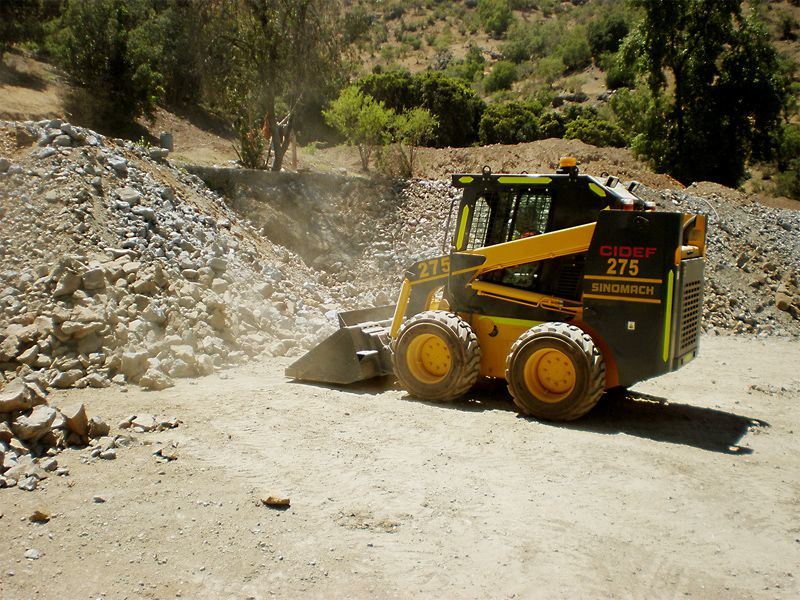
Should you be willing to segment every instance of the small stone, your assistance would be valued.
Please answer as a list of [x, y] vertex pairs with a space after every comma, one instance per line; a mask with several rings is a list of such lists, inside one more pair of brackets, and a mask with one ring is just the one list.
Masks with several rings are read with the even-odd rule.
[[83, 288], [87, 290], [95, 290], [104, 288], [106, 284], [105, 270], [99, 267], [97, 268], [91, 269], [83, 273], [82, 278]]
[[131, 420], [130, 425], [134, 430], [141, 432], [150, 432], [156, 428], [156, 421], [154, 415], [143, 414], [135, 416], [136, 417]]
[[115, 449], [111, 448], [100, 452], [99, 457], [104, 460], [115, 460], [117, 458]]
[[169, 154], [169, 150], [165, 148], [151, 148], [149, 151], [149, 157], [153, 160], [162, 160], [166, 158]]
[[110, 431], [110, 426], [97, 416], [93, 416], [89, 421], [89, 426], [88, 433], [90, 438], [95, 439], [108, 435]]
[[54, 289], [53, 296], [56, 297], [67, 296], [71, 295], [80, 288], [82, 281], [81, 277], [71, 272], [65, 272], [59, 280], [55, 290]]
[[33, 405], [33, 396], [22, 380], [18, 378], [13, 381], [0, 391], [0, 413], [8, 413], [30, 409]]
[[269, 507], [274, 508], [284, 509], [290, 507], [290, 499], [273, 496], [269, 496], [260, 500], [265, 505]]
[[110, 167], [119, 174], [127, 173], [128, 160], [123, 157], [115, 155], [113, 155], [107, 159], [107, 162]]
[[44, 470], [48, 472], [52, 472], [57, 470], [58, 464], [56, 459], [51, 457], [40, 462], [40, 467]]
[[14, 434], [22, 441], [35, 441], [42, 437], [45, 433], [49, 432], [56, 417], [56, 410], [48, 406], [41, 405], [34, 408], [29, 416], [19, 416], [11, 425]]
[[95, 495], [92, 499], [94, 503], [100, 504], [101, 503], [105, 503], [107, 498], [103, 498], [105, 497], [99, 495]]
[[51, 518], [49, 514], [43, 511], [39, 510], [35, 510], [28, 518], [29, 521], [35, 523], [47, 523]]
[[17, 486], [20, 489], [26, 491], [33, 491], [37, 488], [39, 480], [33, 476], [28, 476], [18, 481]]
[[120, 200], [127, 203], [132, 206], [138, 204], [141, 198], [141, 193], [134, 189], [129, 187], [125, 187], [118, 190], [117, 194]]
[[271, 297], [274, 292], [274, 285], [268, 282], [264, 282], [256, 285], [255, 287], [255, 291], [260, 294], [262, 298], [267, 299]]
[[27, 549], [24, 554], [24, 558], [25, 558], [29, 560], [37, 560], [41, 557], [41, 553], [39, 550], [35, 549]]

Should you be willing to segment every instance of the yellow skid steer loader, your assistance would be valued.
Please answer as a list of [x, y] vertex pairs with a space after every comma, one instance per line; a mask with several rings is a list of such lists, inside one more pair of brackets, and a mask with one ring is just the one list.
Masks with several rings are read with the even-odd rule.
[[566, 157], [554, 174], [494, 174], [486, 167], [481, 174], [453, 174], [453, 185], [464, 190], [455, 217], [450, 253], [416, 263], [407, 270], [396, 305], [339, 313], [340, 329], [285, 370], [288, 377], [305, 381], [346, 384], [393, 373], [410, 396], [442, 402], [464, 395], [480, 377], [502, 378], [521, 413], [548, 420], [573, 420], [588, 412], [606, 390], [627, 386], [678, 369], [698, 355], [707, 223], [703, 215], [655, 211], [655, 206], [635, 195], [635, 183], [624, 186], [614, 177], [599, 178], [579, 173], [575, 159]]

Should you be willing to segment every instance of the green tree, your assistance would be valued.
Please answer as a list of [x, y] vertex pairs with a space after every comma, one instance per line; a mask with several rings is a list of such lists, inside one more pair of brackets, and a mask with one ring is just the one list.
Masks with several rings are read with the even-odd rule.
[[383, 145], [389, 141], [390, 133], [390, 126], [394, 117], [394, 113], [372, 97], [364, 94], [355, 86], [349, 86], [343, 90], [339, 96], [323, 114], [327, 123], [343, 135], [348, 144], [357, 146], [361, 160], [363, 169], [368, 172], [370, 159], [375, 148]]
[[58, 15], [60, 7], [58, 3], [41, 0], [5, 0], [0, 3], [0, 60], [2, 60], [4, 53], [16, 44], [31, 41], [37, 42], [41, 41], [44, 34], [43, 22]]
[[534, 102], [509, 102], [489, 105], [481, 118], [480, 127], [480, 141], [481, 145], [492, 144], [514, 144], [533, 141], [540, 139], [541, 133], [539, 116], [542, 112], [541, 104]]
[[609, 121], [598, 118], [593, 118], [587, 115], [583, 115], [574, 119], [568, 120], [566, 126], [564, 134], [564, 139], [579, 139], [589, 144], [602, 147], [606, 146], [619, 147], [625, 147], [626, 141], [623, 132], [619, 127]]
[[590, 66], [592, 55], [587, 37], [585, 28], [580, 26], [573, 29], [563, 36], [560, 45], [559, 52], [562, 60], [568, 71], [578, 71]]
[[147, 23], [154, 13], [146, 0], [96, 0], [90, 3], [79, 0], [68, 0], [55, 37], [54, 46], [58, 61], [74, 83], [87, 91], [97, 108], [99, 119], [113, 126], [126, 123], [143, 114], [151, 115], [163, 93], [163, 77], [157, 68], [162, 50], [161, 42], [149, 34]]
[[479, 96], [463, 81], [451, 78], [436, 72], [425, 72], [415, 77], [415, 85], [419, 100], [417, 107], [429, 110], [439, 123], [436, 136], [433, 142], [437, 147], [449, 146], [464, 147], [477, 141], [480, 118], [486, 106]]
[[745, 161], [751, 157], [763, 157], [769, 153], [771, 134], [780, 123], [782, 111], [787, 102], [787, 86], [777, 54], [762, 26], [751, 16], [742, 15], [740, 0], [717, 0], [713, 2], [698, 0], [674, 0], [670, 2], [655, 0], [634, 0], [634, 4], [642, 9], [643, 19], [626, 44], [625, 53], [637, 60], [638, 67], [647, 75], [652, 96], [660, 100], [653, 106], [665, 108], [661, 118], [666, 125], [666, 151], [663, 157], [649, 156], [657, 166], [665, 169], [684, 182], [707, 179], [735, 186], [743, 177]]
[[511, 88], [514, 82], [518, 80], [518, 75], [516, 67], [513, 63], [506, 61], [498, 61], [493, 67], [491, 71], [485, 80], [484, 85], [485, 90], [489, 93], [500, 90], [506, 90]]
[[422, 108], [416, 108], [395, 117], [393, 127], [398, 144], [405, 174], [409, 177], [413, 177], [416, 156], [418, 148], [433, 139], [438, 125], [438, 121], [429, 110]]
[[511, 6], [508, 0], [478, 0], [478, 12], [483, 26], [486, 31], [495, 37], [500, 37], [505, 33], [512, 21], [513, 17]]
[[486, 105], [475, 92], [463, 80], [447, 76], [440, 72], [429, 71], [413, 76], [403, 70], [379, 74], [373, 74], [359, 80], [357, 84], [362, 91], [380, 101], [399, 114], [415, 108], [424, 108], [430, 111], [439, 123], [436, 134], [431, 142], [435, 147], [454, 146], [467, 146], [477, 141], [480, 118]]
[[226, 104], [242, 140], [252, 137], [267, 123], [271, 142], [268, 152], [273, 155], [271, 167], [273, 171], [279, 171], [293, 135], [298, 127], [298, 116], [303, 114], [303, 107], [316, 102], [340, 82], [343, 74], [343, 35], [340, 23], [341, 14], [336, 3], [319, 0], [219, 0], [210, 6], [208, 22], [216, 53], [225, 57], [228, 69], [222, 73]]
[[587, 33], [588, 42], [591, 50], [591, 54], [597, 59], [604, 54], [617, 52], [622, 42], [629, 32], [629, 28], [627, 23], [622, 15], [612, 13], [589, 23]]

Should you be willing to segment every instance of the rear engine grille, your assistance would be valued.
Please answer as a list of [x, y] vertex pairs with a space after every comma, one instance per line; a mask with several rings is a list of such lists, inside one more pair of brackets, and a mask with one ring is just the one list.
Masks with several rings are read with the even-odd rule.
[[700, 327], [700, 321], [702, 313], [702, 279], [690, 281], [684, 281], [683, 289], [682, 306], [680, 333], [677, 356], [681, 356], [697, 347]]

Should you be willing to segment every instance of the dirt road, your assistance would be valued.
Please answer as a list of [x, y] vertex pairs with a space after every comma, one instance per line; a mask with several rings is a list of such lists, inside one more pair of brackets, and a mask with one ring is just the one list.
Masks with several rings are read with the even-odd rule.
[[[347, 391], [289, 383], [282, 375], [285, 358], [201, 379], [184, 381], [164, 392], [78, 390], [54, 394], [53, 405], [78, 399], [113, 423], [136, 411], [177, 416], [184, 422], [178, 429], [156, 434], [137, 434], [134, 446], [120, 450], [116, 461], [81, 462], [87, 452], [67, 451], [58, 457], [72, 475], [46, 479], [35, 492], [0, 490], [0, 598], [148, 598], [441, 597], [796, 598], [800, 593], [800, 467], [796, 433], [800, 428], [800, 342], [706, 337], [701, 358], [678, 373], [640, 386], [639, 391], [668, 398], [669, 404], [627, 399], [604, 400], [586, 419], [564, 426], [519, 419], [502, 388], [485, 389], [456, 404], [437, 405], [411, 401], [401, 391], [373, 386]], [[162, 465], [151, 455], [156, 442], [178, 441], [179, 459]], [[264, 495], [290, 496], [291, 508], [282, 512], [258, 504]], [[37, 508], [54, 515], [48, 524], [32, 524], [25, 519]], [[42, 553], [38, 561], [23, 558], [29, 548]]]

